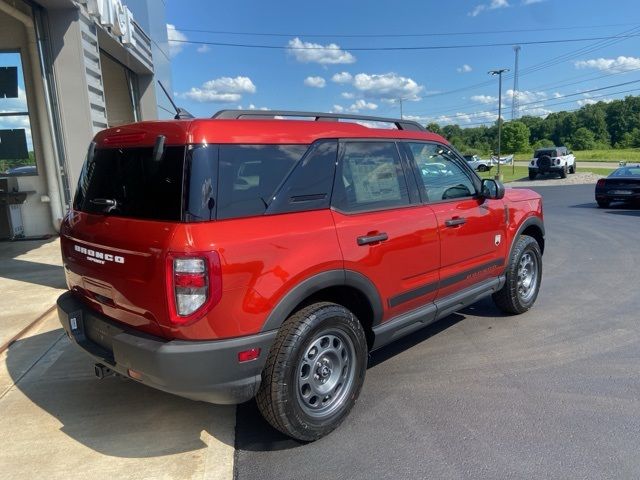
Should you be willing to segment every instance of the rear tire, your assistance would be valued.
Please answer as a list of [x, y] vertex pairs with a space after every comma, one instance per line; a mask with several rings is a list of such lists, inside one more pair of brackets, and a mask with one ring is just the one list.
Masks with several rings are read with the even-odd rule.
[[542, 277], [542, 256], [539, 244], [534, 238], [526, 235], [521, 235], [516, 241], [511, 253], [506, 271], [506, 281], [501, 290], [493, 294], [493, 300], [501, 311], [511, 314], [521, 314], [530, 309], [536, 301], [538, 294]]
[[537, 174], [537, 172], [530, 170], [529, 171], [529, 180], [534, 180], [536, 178]]
[[488, 171], [488, 167], [485, 165], [479, 165], [478, 168], [477, 168], [479, 172], [484, 172]]
[[563, 166], [560, 172], [560, 178], [565, 179], [567, 176], [567, 165]]
[[576, 172], [576, 168], [577, 168], [575, 160], [572, 166], [571, 165], [570, 172], [571, 174], [575, 174]]
[[606, 200], [597, 200], [598, 207], [601, 208], [609, 208], [610, 204], [610, 202]]
[[302, 441], [314, 441], [328, 434], [340, 425], [354, 405], [363, 385], [366, 371], [368, 350], [364, 331], [359, 321], [349, 310], [338, 304], [322, 302], [308, 306], [291, 315], [282, 325], [269, 354], [262, 376], [262, 382], [256, 397], [258, 407], [265, 419], [276, 429], [289, 436]]

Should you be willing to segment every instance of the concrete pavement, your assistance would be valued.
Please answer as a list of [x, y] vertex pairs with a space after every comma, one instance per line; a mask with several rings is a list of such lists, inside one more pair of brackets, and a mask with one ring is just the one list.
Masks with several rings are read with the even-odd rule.
[[59, 238], [54, 238], [43, 241], [30, 241], [0, 242], [0, 311], [0, 348], [45, 312], [54, 304], [56, 299], [66, 288], [60, 253]]
[[194, 402], [151, 389], [133, 381], [115, 377], [98, 380], [93, 376], [92, 363], [85, 354], [71, 344], [58, 325], [56, 316], [53, 312], [26, 338], [16, 341], [0, 358], [0, 438], [6, 439], [0, 452], [0, 480], [41, 478], [54, 479], [195, 479], [231, 479], [233, 470], [235, 408]]

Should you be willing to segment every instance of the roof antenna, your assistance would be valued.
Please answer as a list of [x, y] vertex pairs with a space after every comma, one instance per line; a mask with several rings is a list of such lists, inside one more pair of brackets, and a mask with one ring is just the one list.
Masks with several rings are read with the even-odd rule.
[[186, 110], [177, 106], [162, 83], [162, 82], [158, 81], [158, 83], [162, 89], [170, 103], [176, 111], [176, 116], [175, 114], [174, 119], [193, 119], [194, 116]]

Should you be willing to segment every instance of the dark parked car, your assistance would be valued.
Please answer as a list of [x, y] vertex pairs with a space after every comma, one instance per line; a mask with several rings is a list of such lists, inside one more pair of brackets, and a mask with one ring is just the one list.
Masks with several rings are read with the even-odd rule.
[[625, 165], [615, 170], [606, 178], [598, 180], [595, 190], [595, 197], [599, 207], [606, 208], [613, 202], [620, 202], [640, 204], [640, 165], [630, 166]]

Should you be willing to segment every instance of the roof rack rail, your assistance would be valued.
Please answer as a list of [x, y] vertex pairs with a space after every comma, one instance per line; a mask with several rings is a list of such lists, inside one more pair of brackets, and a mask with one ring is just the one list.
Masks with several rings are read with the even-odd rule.
[[398, 130], [421, 131], [427, 131], [424, 127], [417, 122], [409, 120], [359, 115], [300, 111], [273, 110], [220, 110], [211, 117], [217, 119], [240, 119], [244, 118], [263, 119], [273, 119], [276, 117], [310, 117], [315, 119], [315, 121], [334, 121], [342, 119], [349, 120], [356, 120], [373, 122], [390, 123], [395, 125]]

